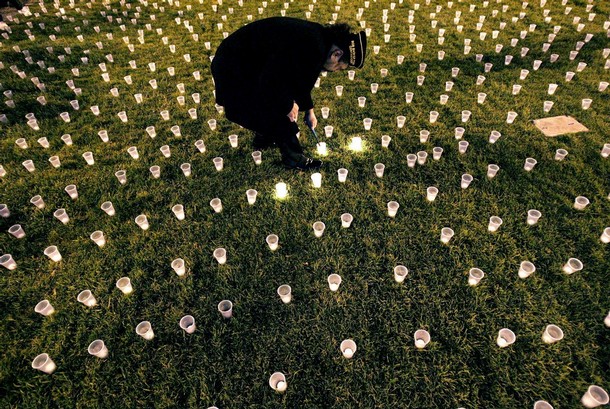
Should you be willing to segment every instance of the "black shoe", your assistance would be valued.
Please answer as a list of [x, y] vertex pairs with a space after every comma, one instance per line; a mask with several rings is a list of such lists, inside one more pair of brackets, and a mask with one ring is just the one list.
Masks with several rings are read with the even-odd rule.
[[322, 161], [314, 159], [309, 158], [303, 155], [299, 155], [298, 159], [283, 159], [283, 162], [286, 167], [290, 169], [307, 170], [318, 169], [323, 165]]
[[275, 142], [265, 138], [261, 133], [255, 132], [254, 138], [253, 141], [253, 147], [257, 150], [262, 150], [270, 148], [275, 146]]

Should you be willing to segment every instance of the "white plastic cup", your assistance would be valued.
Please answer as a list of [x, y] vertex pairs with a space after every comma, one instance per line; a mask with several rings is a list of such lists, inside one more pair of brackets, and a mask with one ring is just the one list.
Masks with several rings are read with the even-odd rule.
[[204, 153], [206, 150], [205, 144], [203, 140], [197, 140], [195, 143], [195, 147], [197, 148], [200, 153]]
[[531, 210], [528, 210], [527, 221], [526, 221], [528, 225], [533, 225], [537, 223], [542, 214], [537, 210], [533, 209], [529, 209]]
[[233, 311], [233, 304], [231, 301], [227, 300], [222, 300], [218, 305], [218, 311], [221, 313], [222, 317], [227, 319], [232, 317]]
[[609, 400], [609, 395], [605, 390], [600, 387], [595, 385], [591, 385], [582, 397], [581, 402], [585, 407], [589, 408], [593, 408], [604, 405], [608, 404]]
[[189, 315], [185, 315], [180, 319], [179, 324], [180, 328], [184, 330], [187, 334], [191, 334], [196, 330], [196, 326], [195, 319], [193, 316]]
[[172, 269], [173, 269], [178, 276], [183, 276], [186, 272], [185, 262], [182, 258], [178, 258], [174, 260], [173, 260], [171, 264]]
[[311, 175], [312, 184], [314, 188], [320, 188], [321, 186], [322, 181], [322, 177], [321, 173], [316, 172]]
[[590, 203], [588, 199], [584, 196], [579, 196], [575, 198], [575, 201], [573, 207], [577, 210], [584, 210], [589, 204]]
[[60, 160], [58, 156], [54, 155], [49, 158], [49, 161], [54, 168], [58, 168], [62, 165], [61, 164]]
[[221, 199], [217, 198], [215, 198], [210, 201], [210, 205], [213, 209], [215, 213], [219, 213], [222, 212], [223, 209]]
[[135, 219], [136, 224], [143, 230], [148, 230], [150, 226], [147, 218], [146, 215], [142, 214], [138, 216]]
[[269, 247], [271, 251], [275, 251], [278, 249], [279, 243], [279, 237], [275, 234], [271, 234], [266, 237], [266, 242]]
[[469, 142], [464, 140], [465, 141], [460, 141], [458, 144], [458, 150], [460, 154], [465, 154], [468, 148], [469, 144]]
[[[110, 201], [107, 201], [102, 203], [101, 208], [104, 212], [110, 216], [116, 215], [115, 214], [115, 209], [113, 205]], [[57, 216], [56, 216], [56, 217], [60, 218]]]
[[454, 235], [454, 232], [451, 228], [445, 227], [441, 229], [441, 235], [440, 239], [442, 243], [447, 244], [451, 239]]
[[506, 123], [510, 124], [514, 123], [514, 121], [518, 115], [517, 113], [513, 111], [509, 111], [507, 114], [507, 116]]
[[78, 194], [76, 185], [72, 184], [65, 187], [65, 190], [72, 199], [74, 200], [78, 198]]
[[329, 287], [331, 291], [336, 292], [338, 289], [342, 281], [342, 277], [337, 274], [330, 274], [327, 278], [327, 280]]
[[468, 121], [471, 115], [471, 111], [467, 110], [463, 110], [461, 113], [461, 121], [465, 123], [466, 122]]
[[466, 189], [470, 185], [473, 180], [473, 177], [469, 174], [463, 174], [461, 177], [461, 181], [460, 185], [462, 189]]
[[248, 189], [246, 192], [246, 193], [248, 204], [253, 205], [256, 201], [257, 194], [258, 192], [256, 190], [252, 189]]
[[284, 304], [287, 304], [291, 302], [292, 296], [291, 291], [291, 287], [288, 285], [282, 285], [278, 287], [277, 292], [278, 295]]
[[227, 254], [226, 249], [222, 248], [216, 248], [213, 253], [213, 257], [217, 260], [218, 264], [222, 265], [226, 263], [227, 259]]
[[465, 129], [462, 127], [456, 127], [454, 131], [455, 139], [461, 139], [463, 136], [465, 132]]
[[208, 125], [213, 132], [216, 129], [217, 125], [217, 121], [215, 119], [211, 119], [207, 121]]
[[430, 341], [430, 335], [428, 331], [424, 330], [417, 330], [414, 334], [414, 342], [415, 346], [419, 349], [421, 349], [425, 348]]
[[136, 333], [143, 338], [147, 340], [152, 340], [154, 337], [154, 332], [151, 323], [148, 321], [141, 321], [136, 327]]
[[9, 233], [18, 239], [25, 237], [25, 232], [21, 225], [17, 224], [16, 224], [12, 226], [11, 226], [8, 231]]
[[230, 144], [232, 148], [237, 148], [238, 146], [238, 135], [234, 134], [230, 135], [228, 137]]
[[391, 137], [388, 135], [383, 135], [381, 139], [381, 144], [383, 148], [388, 148], [391, 141]]
[[321, 112], [323, 119], [328, 119], [330, 110], [328, 107], [322, 107], [321, 110]]
[[83, 290], [78, 294], [77, 299], [80, 302], [86, 306], [91, 307], [95, 306], [97, 305], [97, 301], [94, 296], [90, 290]]
[[439, 116], [439, 112], [437, 111], [430, 111], [429, 114], [429, 122], [431, 123], [435, 123], [437, 120]]
[[340, 218], [341, 218], [342, 227], [344, 228], [348, 228], [350, 227], [353, 220], [353, 216], [349, 213], [343, 213]]
[[408, 154], [407, 157], [407, 163], [408, 167], [412, 168], [416, 166], [417, 160], [418, 159], [416, 154]]
[[56, 365], [52, 359], [50, 358], [48, 354], [44, 353], [35, 357], [32, 363], [32, 368], [39, 370], [48, 374], [52, 374], [56, 369]]
[[343, 93], [343, 86], [339, 85], [338, 84], [335, 88], [336, 94], [339, 97], [341, 97]]
[[534, 403], [534, 409], [554, 409], [552, 405], [550, 405], [547, 401], [539, 400]]
[[269, 384], [272, 389], [276, 391], [282, 393], [286, 391], [287, 385], [286, 379], [284, 374], [280, 372], [275, 372], [270, 376], [269, 380]]
[[139, 154], [136, 146], [130, 146], [127, 151], [132, 158], [136, 160], [139, 159]]
[[106, 239], [103, 232], [98, 230], [99, 231], [94, 231], [90, 236], [91, 240], [100, 247], [104, 247], [106, 243]]
[[218, 171], [222, 171], [224, 167], [224, 161], [222, 157], [215, 157], [213, 160], [214, 165], [216, 170]]
[[370, 118], [365, 118], [363, 121], [363, 125], [365, 130], [367, 131], [371, 129], [372, 123], [372, 119]]
[[568, 152], [567, 150], [563, 149], [559, 148], [561, 149], [557, 149], [555, 154], [554, 159], [557, 161], [562, 161], [567, 156]]
[[564, 338], [564, 334], [561, 328], [555, 325], [550, 324], [546, 327], [542, 336], [542, 340], [546, 343], [549, 344], [558, 342]]
[[439, 191], [437, 187], [431, 186], [426, 189], [426, 197], [427, 201], [431, 202], [435, 200], [437, 196]]
[[607, 143], [603, 145], [601, 152], [601, 156], [604, 158], [608, 158], [610, 155], [610, 143]]
[[494, 164], [489, 164], [487, 170], [487, 177], [491, 179], [491, 178], [495, 177], [497, 173], [499, 170], [499, 166]]
[[328, 125], [324, 127], [325, 136], [328, 137], [332, 137], [334, 129], [334, 127], [330, 125]]
[[420, 130], [419, 137], [420, 143], [426, 143], [428, 140], [430, 135], [430, 131], [423, 129], [424, 130]]
[[326, 227], [324, 223], [320, 221], [318, 221], [313, 223], [313, 229], [315, 237], [322, 237], [322, 236], [324, 233], [325, 227]]
[[398, 202], [396, 201], [391, 201], [387, 203], [387, 206], [388, 216], [393, 218], [395, 217], [400, 206]]
[[17, 268], [17, 265], [11, 254], [5, 254], [0, 257], [0, 265], [1, 265], [9, 270], [13, 270]]
[[27, 160], [22, 163], [26, 170], [30, 172], [34, 172], [35, 170], [35, 166], [32, 160]]
[[366, 97], [358, 97], [358, 106], [361, 108], [365, 107], [366, 101]]
[[55, 262], [58, 262], [62, 260], [62, 256], [58, 250], [56, 246], [50, 246], [46, 248], [45, 247], [44, 254], [50, 259]]
[[103, 341], [98, 339], [99, 340], [94, 340], [88, 347], [88, 353], [101, 359], [103, 359], [107, 357], [109, 352], [108, 353], [108, 349]]
[[489, 220], [488, 229], [488, 231], [492, 232], [496, 232], [499, 228], [502, 225], [503, 221], [500, 217], [496, 216], [491, 216]]
[[381, 163], [378, 163], [374, 165], [375, 174], [378, 178], [382, 178], [384, 174], [385, 165]]
[[123, 294], [127, 295], [133, 292], [133, 287], [129, 278], [127, 277], [123, 277], [116, 281], [116, 286]]
[[350, 339], [346, 339], [341, 342], [340, 346], [340, 350], [344, 358], [351, 359], [355, 353], [357, 349], [357, 345], [354, 341]]
[[34, 204], [38, 209], [41, 209], [45, 207], [45, 204], [41, 196], [39, 195], [35, 195], [30, 199], [30, 203]]
[[402, 283], [405, 279], [408, 274], [408, 269], [403, 265], [398, 265], [396, 266], [395, 266], [393, 271], [394, 273], [394, 278], [397, 283]]
[[338, 181], [341, 183], [345, 183], [347, 178], [348, 172], [348, 170], [344, 168], [340, 168], [337, 172], [338, 176]]
[[480, 281], [481, 281], [485, 274], [484, 273], [481, 269], [477, 268], [471, 268], [469, 271], [468, 283], [470, 286], [474, 286], [478, 285]]
[[529, 171], [533, 170], [533, 169], [537, 163], [537, 161], [533, 158], [526, 158], [524, 165], [524, 170], [529, 172]]
[[156, 165], [154, 165], [149, 168], [149, 170], [154, 178], [157, 179], [160, 177], [160, 167]]
[[579, 259], [575, 258], [569, 258], [562, 268], [563, 272], [570, 275], [583, 269], [583, 265], [581, 261]]
[[7, 205], [5, 204], [0, 204], [0, 217], [7, 218], [10, 216], [10, 211]]
[[496, 342], [499, 347], [504, 348], [514, 343], [516, 339], [516, 334], [515, 336], [514, 332], [509, 329], [505, 328], [504, 328], [499, 331], [498, 336]]
[[44, 316], [48, 316], [54, 313], [55, 311], [54, 307], [51, 304], [48, 300], [41, 300], [35, 307], [35, 312], [40, 314]]
[[179, 204], [172, 206], [172, 209], [171, 209], [175, 216], [178, 220], [184, 220], [185, 216], [184, 210], [184, 206], [180, 204]]
[[433, 150], [433, 160], [437, 160], [436, 161], [440, 160], [441, 157], [443, 152], [443, 148], [441, 147], [434, 147]]
[[600, 241], [605, 244], [610, 243], [610, 227], [606, 227], [603, 231], [601, 236], [600, 237]]
[[528, 277], [536, 271], [536, 268], [534, 264], [528, 261], [522, 261], [519, 268], [518, 273], [519, 278], [524, 279]]

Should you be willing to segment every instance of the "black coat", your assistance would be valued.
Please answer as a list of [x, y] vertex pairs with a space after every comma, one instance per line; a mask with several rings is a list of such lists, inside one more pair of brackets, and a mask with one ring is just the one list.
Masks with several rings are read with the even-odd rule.
[[239, 29], [223, 40], [216, 52], [212, 64], [212, 72], [215, 82], [217, 103], [224, 106], [230, 120], [247, 126], [251, 116], [276, 117], [284, 117], [291, 111], [294, 101], [302, 112], [314, 107], [310, 94], [327, 58], [332, 45], [325, 35], [323, 26], [317, 23], [292, 18], [272, 17], [251, 23]]

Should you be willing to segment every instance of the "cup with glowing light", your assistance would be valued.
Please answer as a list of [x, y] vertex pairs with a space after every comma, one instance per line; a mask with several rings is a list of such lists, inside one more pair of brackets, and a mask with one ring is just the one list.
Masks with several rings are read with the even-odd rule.
[[97, 305], [97, 301], [90, 290], [83, 290], [78, 294], [77, 299], [77, 300], [83, 304], [88, 307], [92, 307]]
[[584, 210], [589, 204], [590, 203], [588, 199], [584, 196], [579, 196], [575, 198], [575, 201], [573, 207], [577, 210]]
[[45, 247], [44, 254], [50, 259], [55, 262], [58, 262], [62, 260], [62, 256], [58, 250], [59, 249], [55, 246], [50, 246], [46, 248]]
[[284, 304], [287, 304], [291, 302], [292, 296], [291, 291], [291, 287], [288, 285], [282, 285], [278, 287], [277, 292], [278, 295]]
[[406, 117], [401, 115], [396, 117], [397, 127], [399, 128], [403, 128], [405, 124], [406, 120]]
[[446, 244], [451, 240], [454, 235], [454, 231], [450, 228], [449, 227], [445, 227], [441, 229], [441, 235], [440, 239], [442, 243]]
[[109, 352], [108, 353], [108, 349], [103, 341], [98, 339], [99, 340], [94, 340], [88, 347], [88, 353], [98, 358], [103, 359], [107, 357]]
[[196, 325], [194, 317], [190, 315], [185, 315], [180, 319], [179, 324], [180, 328], [184, 330], [187, 334], [192, 334], [196, 329]]
[[342, 277], [337, 274], [330, 274], [327, 278], [327, 280], [330, 290], [334, 292], [337, 291], [342, 281]]
[[580, 402], [587, 408], [593, 408], [604, 405], [608, 404], [609, 400], [609, 395], [605, 390], [600, 387], [595, 385], [591, 385], [582, 397]]
[[13, 270], [17, 268], [17, 265], [11, 254], [5, 254], [0, 257], [0, 265], [1, 265], [9, 270]]
[[557, 161], [562, 161], [567, 156], [568, 152], [567, 150], [563, 149], [557, 149], [555, 154], [554, 159]]
[[222, 157], [215, 157], [213, 160], [214, 165], [216, 170], [219, 171], [221, 171], [224, 167], [224, 161]]
[[477, 268], [471, 268], [469, 271], [468, 283], [470, 286], [474, 286], [478, 285], [480, 281], [481, 281], [485, 274], [484, 273], [481, 269]]
[[106, 243], [106, 239], [103, 232], [101, 231], [94, 231], [90, 236], [91, 240], [100, 247], [103, 247]]
[[52, 374], [56, 369], [56, 365], [52, 359], [50, 358], [48, 354], [44, 353], [35, 357], [32, 363], [32, 368], [39, 370], [48, 374]]
[[414, 342], [415, 346], [419, 349], [421, 349], [425, 348], [430, 341], [430, 334], [425, 330], [417, 330], [414, 335]]
[[116, 286], [123, 294], [127, 295], [133, 292], [133, 287], [131, 283], [131, 280], [127, 277], [123, 277], [116, 281]]
[[152, 340], [154, 337], [154, 332], [151, 323], [148, 321], [141, 321], [136, 327], [136, 333], [143, 338], [147, 340]]
[[17, 224], [16, 224], [12, 226], [11, 226], [8, 231], [9, 233], [18, 239], [25, 237], [25, 232], [21, 225]]
[[393, 271], [394, 273], [394, 278], [397, 283], [402, 283], [405, 279], [408, 274], [408, 269], [403, 265], [398, 265], [396, 266], [395, 266]]
[[524, 279], [528, 277], [536, 271], [536, 268], [534, 264], [528, 261], [522, 261], [519, 268], [518, 273], [519, 278]]
[[500, 217], [496, 216], [491, 216], [489, 220], [488, 229], [488, 231], [492, 232], [496, 232], [499, 228], [502, 225], [503, 221]]
[[381, 144], [383, 148], [388, 148], [392, 138], [388, 135], [383, 135], [381, 139]]
[[398, 202], [396, 201], [391, 201], [387, 203], [387, 208], [388, 216], [393, 218], [395, 217], [400, 206]]
[[283, 199], [287, 197], [288, 195], [288, 188], [285, 182], [280, 182], [275, 185], [275, 193], [277, 198], [279, 199]]
[[347, 178], [348, 172], [348, 170], [344, 168], [341, 168], [337, 170], [338, 177], [338, 181], [341, 183], [345, 183]]
[[213, 253], [213, 257], [217, 260], [218, 264], [222, 265], [226, 263], [227, 259], [227, 254], [226, 249], [222, 248], [216, 248]]
[[340, 350], [343, 356], [344, 357], [348, 359], [352, 358], [355, 353], [357, 349], [357, 345], [354, 341], [350, 339], [346, 339], [341, 342], [340, 346]]
[[496, 341], [497, 345], [501, 348], [503, 348], [507, 347], [515, 342], [516, 338], [516, 336], [513, 331], [507, 328], [504, 328], [499, 331]]
[[341, 215], [341, 219], [342, 227], [344, 228], [348, 228], [350, 227], [353, 220], [353, 216], [349, 213], [344, 213]]
[[258, 192], [256, 190], [252, 189], [248, 189], [246, 192], [246, 193], [248, 204], [253, 205], [256, 201], [257, 194]]
[[40, 314], [44, 316], [48, 316], [54, 313], [55, 311], [54, 307], [51, 304], [48, 300], [41, 300], [35, 307], [35, 312]]
[[227, 319], [232, 317], [233, 311], [233, 303], [229, 300], [222, 300], [218, 305], [218, 310], [221, 314], [223, 318]]
[[286, 391], [287, 385], [286, 379], [284, 374], [280, 372], [275, 372], [270, 376], [269, 380], [269, 384], [272, 389], [280, 393], [282, 393]]
[[583, 264], [579, 259], [575, 258], [569, 258], [567, 262], [563, 265], [562, 270], [566, 274], [570, 275], [583, 269]]
[[564, 334], [561, 328], [555, 325], [550, 324], [546, 327], [542, 335], [542, 339], [545, 343], [549, 344], [558, 342], [564, 338]]
[[468, 174], [463, 174], [461, 178], [461, 182], [460, 185], [462, 189], [466, 189], [470, 185], [473, 180], [473, 179], [472, 175]]
[[138, 216], [135, 219], [136, 224], [143, 230], [148, 230], [150, 226], [147, 218], [146, 215], [142, 214]]
[[530, 209], [529, 211], [528, 209], [527, 219], [526, 221], [528, 225], [532, 225], [536, 224], [541, 216], [542, 215], [540, 211], [534, 209]]
[[372, 123], [372, 119], [370, 118], [365, 118], [363, 121], [363, 125], [365, 130], [367, 131], [371, 129]]
[[326, 227], [324, 223], [320, 221], [316, 221], [318, 222], [313, 223], [313, 229], [315, 237], [322, 237], [322, 236], [324, 233], [325, 227]]

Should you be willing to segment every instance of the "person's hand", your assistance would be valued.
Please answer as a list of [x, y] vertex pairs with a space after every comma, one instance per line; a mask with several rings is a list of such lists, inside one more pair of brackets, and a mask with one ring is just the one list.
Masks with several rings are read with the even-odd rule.
[[295, 101], [293, 104], [293, 105], [292, 109], [287, 116], [291, 122], [295, 122], [298, 120], [298, 116], [299, 108]]
[[317, 125], [317, 119], [312, 108], [306, 112], [304, 120], [308, 127], [312, 128], [310, 129], [315, 129]]

